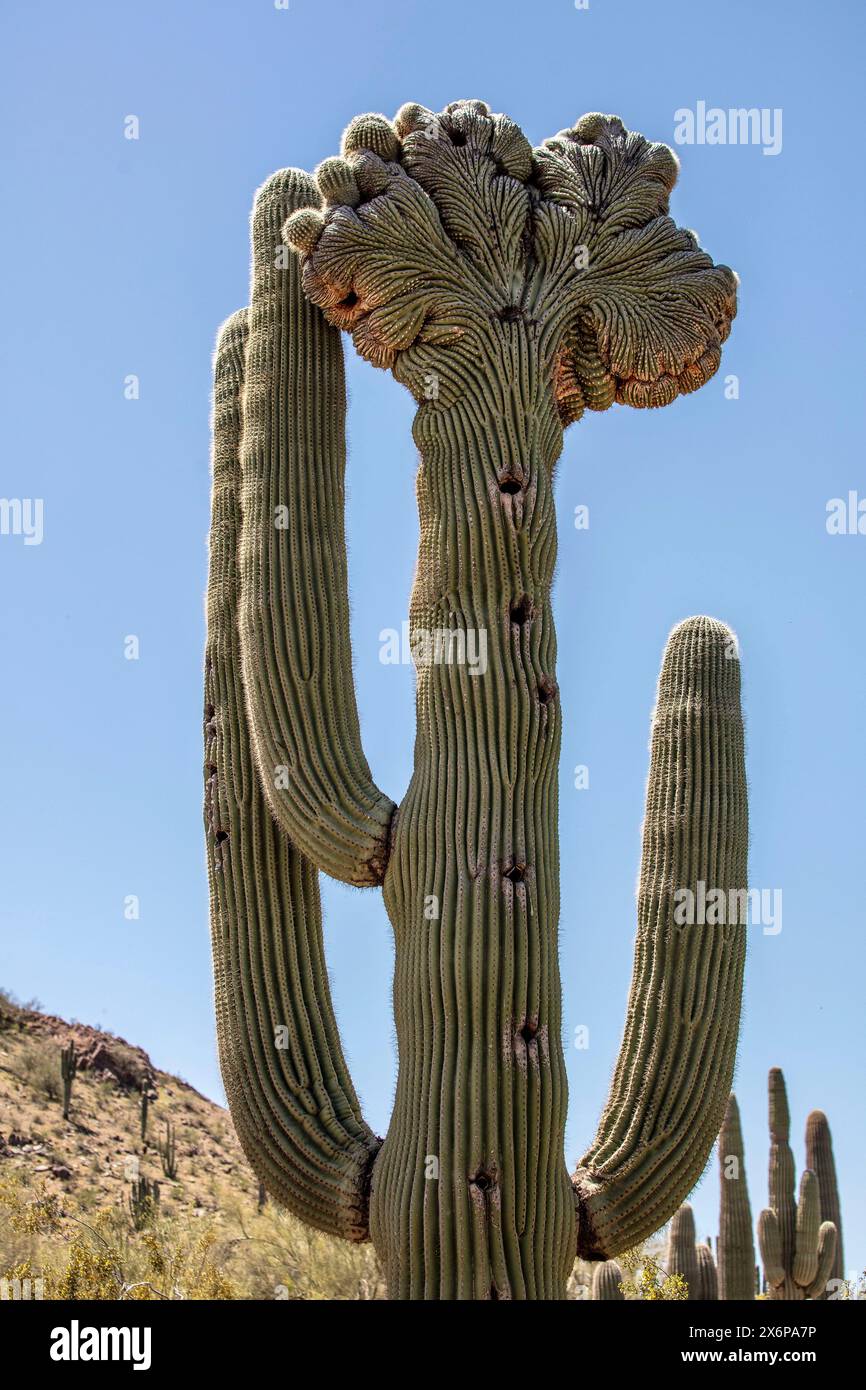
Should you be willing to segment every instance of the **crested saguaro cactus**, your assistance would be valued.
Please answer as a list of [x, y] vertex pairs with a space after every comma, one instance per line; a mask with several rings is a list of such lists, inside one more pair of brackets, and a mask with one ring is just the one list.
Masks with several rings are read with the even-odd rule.
[[[534, 151], [514, 122], [471, 100], [435, 114], [410, 104], [395, 117], [359, 116], [314, 178], [291, 168], [271, 177], [255, 198], [251, 305], [226, 322], [217, 345], [205, 721], [205, 799], [219, 1053], [233, 1119], [252, 1166], [274, 1196], [311, 1224], [353, 1240], [373, 1239], [395, 1298], [561, 1298], [575, 1253], [597, 1260], [633, 1246], [667, 1220], [702, 1171], [721, 1121], [735, 1058], [745, 946], [744, 927], [679, 925], [673, 895], [703, 880], [726, 891], [745, 888], [747, 824], [737, 650], [730, 630], [708, 618], [687, 619], [669, 637], [653, 725], [633, 982], [622, 1048], [598, 1133], [571, 1179], [563, 1159], [566, 1089], [558, 966], [557, 771], [561, 728], [550, 590], [557, 552], [552, 480], [565, 426], [590, 408], [663, 405], [703, 384], [716, 370], [735, 309], [735, 279], [667, 216], [677, 160], [610, 117], [590, 115]], [[362, 357], [389, 369], [415, 395], [420, 548], [409, 619], [417, 670], [415, 773], [399, 810], [374, 784], [361, 745], [352, 674], [344, 529], [345, 401], [340, 328], [349, 330]], [[356, 886], [381, 885], [395, 933], [394, 1003], [400, 1063], [394, 1112], [384, 1143], [364, 1123], [339, 1043], [323, 954], [317, 869]], [[423, 636], [445, 631], [458, 660], [423, 660]], [[483, 630], [488, 669], [475, 675], [458, 655]]]
[[[814, 1110], [807, 1117], [805, 1138], [806, 1150], [806, 1167], [815, 1173], [818, 1183], [820, 1216], [822, 1221], [831, 1221], [836, 1230], [836, 1244], [835, 1255], [829, 1278], [831, 1280], [844, 1280], [844, 1261], [841, 1211], [831, 1133], [827, 1117], [822, 1110]], [[826, 1290], [817, 1296], [825, 1298], [829, 1296]]]
[[779, 1068], [771, 1068], [768, 1079], [770, 1144], [769, 1173], [769, 1207], [760, 1213], [758, 1224], [759, 1243], [770, 1300], [796, 1300], [815, 1299], [822, 1296], [833, 1268], [837, 1239], [836, 1227], [829, 1221], [821, 1221], [819, 1186], [815, 1173], [807, 1168], [802, 1173], [798, 1200], [795, 1200], [795, 1166], [789, 1142], [790, 1118], [784, 1076]]
[[674, 1215], [670, 1226], [666, 1258], [668, 1276], [681, 1276], [688, 1285], [688, 1301], [715, 1301], [719, 1297], [717, 1272], [710, 1245], [703, 1243], [697, 1245], [693, 1209], [689, 1203], [684, 1203]]
[[730, 1094], [718, 1142], [718, 1152], [720, 1176], [720, 1222], [717, 1246], [719, 1295], [721, 1301], [745, 1301], [755, 1299], [755, 1254], [750, 1203], [745, 1169], [743, 1141], [738, 1104], [735, 1095]]

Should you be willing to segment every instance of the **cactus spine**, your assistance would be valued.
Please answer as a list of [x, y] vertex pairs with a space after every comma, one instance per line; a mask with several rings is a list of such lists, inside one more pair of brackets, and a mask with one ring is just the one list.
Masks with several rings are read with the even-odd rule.
[[[591, 407], [664, 404], [712, 376], [734, 312], [734, 280], [666, 217], [677, 164], [668, 151], [595, 114], [534, 152], [514, 123], [471, 101], [434, 114], [405, 106], [395, 121], [359, 116], [316, 178], [285, 169], [262, 187], [254, 205], [252, 300], [221, 331], [215, 369], [213, 495], [205, 682], [205, 805], [220, 1059], [233, 1118], [252, 1167], [274, 1196], [312, 1224], [356, 1240], [372, 1235], [394, 1298], [561, 1298], [575, 1252], [597, 1259], [636, 1244], [668, 1218], [699, 1176], [720, 1125], [736, 1048], [745, 942], [741, 926], [681, 931], [673, 916], [675, 891], [705, 880], [725, 890], [745, 888], [746, 811], [738, 662], [723, 624], [691, 618], [672, 634], [664, 657], [653, 734], [634, 978], [622, 1051], [597, 1137], [570, 1181], [563, 1158], [566, 1091], [557, 954], [558, 866], [556, 783], [561, 728], [550, 595], [556, 548], [552, 479], [565, 425]], [[339, 328], [350, 329], [361, 355], [392, 371], [415, 395], [421, 549], [409, 616], [418, 673], [415, 772], [400, 810], [373, 784], [361, 744], [352, 675], [344, 531], [345, 395]], [[358, 886], [381, 884], [396, 940], [394, 1003], [400, 1062], [394, 1113], [384, 1144], [365, 1125], [339, 1048], [322, 951], [317, 869]], [[423, 636], [444, 631], [459, 652], [484, 633], [488, 668], [475, 678], [466, 661], [424, 659]], [[599, 270], [578, 267], [576, 251], [593, 243]], [[284, 264], [284, 237], [299, 260]]]
[[61, 1073], [63, 1088], [63, 1108], [62, 1112], [64, 1120], [69, 1120], [72, 1088], [78, 1066], [76, 1050], [73, 1042], [69, 1042], [69, 1046], [61, 1050]]
[[[806, 1166], [815, 1173], [818, 1182], [820, 1215], [822, 1222], [831, 1222], [836, 1230], [836, 1250], [829, 1278], [841, 1281], [844, 1277], [844, 1259], [840, 1204], [831, 1134], [827, 1118], [823, 1111], [815, 1110], [807, 1117], [805, 1141], [806, 1145]], [[827, 1290], [817, 1296], [827, 1298]]]
[[684, 1203], [673, 1216], [669, 1233], [666, 1260], [668, 1276], [681, 1276], [688, 1287], [688, 1301], [713, 1301], [718, 1299], [718, 1282], [715, 1262], [709, 1244], [697, 1244], [693, 1209], [689, 1203]]
[[166, 1178], [172, 1181], [177, 1179], [177, 1158], [175, 1129], [171, 1121], [167, 1120], [165, 1124], [165, 1137], [158, 1145], [163, 1171]]
[[751, 1213], [744, 1159], [744, 1151], [738, 1104], [732, 1093], [729, 1098], [718, 1144], [720, 1179], [720, 1226], [717, 1244], [719, 1297], [722, 1301], [753, 1300], [755, 1295], [755, 1256]]
[[770, 1140], [769, 1179], [769, 1207], [760, 1213], [758, 1224], [759, 1243], [770, 1300], [801, 1300], [818, 1298], [825, 1290], [834, 1263], [836, 1247], [836, 1229], [832, 1222], [821, 1220], [818, 1179], [813, 1171], [805, 1168], [800, 1181], [799, 1199], [795, 1201], [795, 1172], [793, 1155], [789, 1144], [790, 1118], [784, 1076], [779, 1068], [771, 1068], [768, 1079]]
[[614, 1260], [596, 1263], [593, 1269], [591, 1295], [592, 1301], [625, 1301], [622, 1285], [623, 1277], [620, 1265]]

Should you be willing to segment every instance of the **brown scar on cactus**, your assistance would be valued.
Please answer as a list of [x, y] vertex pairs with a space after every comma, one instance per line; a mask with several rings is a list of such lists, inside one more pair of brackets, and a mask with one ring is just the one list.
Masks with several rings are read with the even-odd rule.
[[[576, 1252], [599, 1260], [636, 1245], [669, 1219], [701, 1173], [722, 1120], [736, 1046], [746, 934], [726, 927], [713, 936], [672, 931], [673, 894], [680, 878], [745, 887], [746, 808], [738, 661], [725, 659], [731, 631], [711, 618], [687, 619], [668, 638], [653, 729], [634, 974], [621, 1053], [597, 1136], [571, 1180], [563, 1156], [567, 1094], [558, 957], [559, 874], [556, 814], [561, 722], [550, 593], [557, 555], [552, 482], [566, 426], [588, 410], [663, 406], [711, 377], [736, 309], [736, 280], [667, 215], [678, 164], [669, 150], [627, 130], [616, 117], [589, 114], [534, 150], [516, 123], [479, 101], [456, 101], [437, 114], [411, 102], [394, 117], [360, 115], [314, 176], [286, 168], [265, 183], [254, 204], [252, 303], [220, 335], [215, 378], [214, 482], [205, 696], [221, 720], [214, 758], [232, 851], [216, 874], [212, 827], [207, 827], [220, 1061], [234, 1121], [253, 1168], [274, 1196], [311, 1224], [354, 1240], [372, 1237], [394, 1298], [561, 1298]], [[340, 329], [366, 360], [389, 370], [414, 395], [420, 540], [409, 627], [437, 631], [444, 610], [462, 632], [486, 632], [487, 670], [477, 676], [463, 663], [417, 663], [414, 775], [399, 809], [374, 783], [362, 747], [352, 671], [344, 526], [345, 394]], [[357, 886], [381, 885], [395, 935], [394, 1000], [399, 1066], [393, 1117], [383, 1143], [366, 1126], [340, 1048], [323, 955], [317, 870]], [[699, 979], [711, 1004], [693, 1027], [687, 982]], [[272, 503], [288, 499], [286, 528], [274, 527]], [[278, 268], [274, 252], [284, 239], [298, 258]], [[418, 907], [432, 892], [439, 912], [430, 922]], [[486, 1193], [467, 1177], [496, 1173]], [[274, 1028], [285, 1023], [287, 1045], [274, 1049]]]

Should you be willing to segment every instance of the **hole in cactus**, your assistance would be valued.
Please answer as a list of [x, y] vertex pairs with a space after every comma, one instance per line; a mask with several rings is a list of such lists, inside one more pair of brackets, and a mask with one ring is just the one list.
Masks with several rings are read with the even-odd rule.
[[531, 1019], [526, 1021], [520, 1030], [520, 1036], [527, 1045], [533, 1041], [536, 1037], [538, 1032], [538, 1024], [536, 1020]]
[[499, 479], [500, 491], [504, 494], [512, 496], [520, 493], [523, 489], [521, 481], [512, 475], [507, 475]]
[[206, 720], [210, 720], [214, 717], [215, 711], [213, 704], [207, 704], [205, 710], [205, 716]]
[[538, 696], [539, 702], [543, 707], [549, 704], [555, 699], [557, 692], [557, 686], [553, 681], [545, 677], [539, 682], [538, 691]]
[[497, 1287], [495, 1284], [491, 1284], [489, 1297], [491, 1301], [501, 1301], [499, 1292]]
[[218, 845], [222, 845], [229, 837], [228, 832], [224, 830], [219, 830], [215, 836], [215, 843]]
[[523, 595], [518, 601], [511, 605], [509, 614], [511, 622], [516, 625], [521, 626], [527, 623], [530, 619], [532, 615], [532, 608], [531, 601], [527, 595]]
[[356, 306], [358, 302], [358, 296], [354, 291], [350, 291], [341, 302], [341, 307], [352, 308]]
[[467, 143], [467, 138], [465, 134], [459, 131], [452, 131], [450, 134], [450, 139], [453, 145], [459, 147], [465, 147]]
[[503, 322], [510, 323], [522, 321], [525, 317], [525, 313], [521, 306], [517, 305], [506, 305], [497, 312], [497, 317]]
[[209, 765], [207, 769], [208, 775], [210, 777], [217, 777], [217, 767], [214, 765]]
[[470, 1185], [478, 1191], [482, 1193], [488, 1192], [494, 1185], [494, 1179], [492, 1174], [482, 1169], [477, 1172], [470, 1180]]
[[526, 872], [526, 865], [518, 862], [514, 861], [504, 871], [503, 877], [514, 885], [524, 883]]

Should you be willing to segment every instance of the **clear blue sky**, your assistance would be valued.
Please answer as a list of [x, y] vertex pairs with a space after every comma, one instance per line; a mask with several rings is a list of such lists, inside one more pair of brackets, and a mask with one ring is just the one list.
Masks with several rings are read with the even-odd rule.
[[[830, 1116], [841, 1174], [848, 1269], [866, 1263], [866, 1190], [863, 1183], [864, 794], [866, 758], [863, 609], [866, 536], [828, 536], [826, 501], [866, 487], [863, 446], [863, 189], [861, 147], [864, 8], [857, 0], [735, 0], [696, 7], [692, 0], [595, 0], [581, 13], [570, 0], [399, 3], [293, 0], [287, 13], [265, 0], [160, 0], [48, 6], [9, 0], [5, 8], [0, 100], [7, 143], [1, 240], [7, 290], [3, 322], [4, 444], [0, 496], [45, 499], [43, 544], [0, 535], [0, 638], [6, 662], [0, 689], [1, 983], [51, 1010], [118, 1031], [212, 1096], [221, 1096], [214, 1044], [201, 807], [200, 697], [207, 520], [210, 360], [216, 325], [247, 298], [249, 205], [256, 186], [279, 166], [312, 166], [337, 149], [342, 128], [355, 113], [479, 96], [513, 116], [535, 143], [592, 110], [613, 112], [653, 139], [673, 141], [676, 109], [706, 105], [783, 109], [783, 150], [774, 157], [751, 145], [686, 145], [672, 214], [742, 276], [741, 307], [720, 375], [701, 392], [657, 413], [616, 408], [570, 429], [557, 481], [560, 545], [556, 597], [564, 723], [561, 791], [563, 1020], [571, 1088], [568, 1158], [573, 1161], [593, 1132], [618, 1047], [631, 962], [649, 716], [664, 638], [678, 618], [703, 611], [731, 622], [741, 637], [751, 783], [751, 883], [783, 890], [783, 932], [751, 935], [738, 1079], [754, 1210], [766, 1201], [765, 1072], [778, 1063], [788, 1076], [798, 1169], [806, 1111], [820, 1105]], [[409, 778], [414, 724], [412, 670], [379, 663], [379, 631], [405, 618], [417, 538], [410, 398], [391, 378], [347, 355], [350, 398], [349, 530], [355, 664], [365, 742], [376, 781], [398, 800]], [[389, 999], [392, 948], [381, 896], [325, 884], [327, 938], [339, 1018], [369, 1121], [384, 1132], [395, 1074]], [[700, 1233], [716, 1232], [717, 1180], [712, 1172], [695, 1197]], [[590, 790], [573, 791], [574, 764], [590, 766]], [[578, 1024], [590, 1026], [589, 1050], [567, 1046]], [[723, 373], [739, 376], [740, 399], [725, 400]], [[590, 531], [573, 529], [576, 505], [590, 506]], [[124, 400], [124, 377], [140, 377], [140, 400]], [[124, 117], [139, 116], [140, 140], [124, 139]], [[140, 921], [123, 918], [128, 894], [140, 897]], [[123, 659], [128, 634], [140, 638], [140, 660]]]

